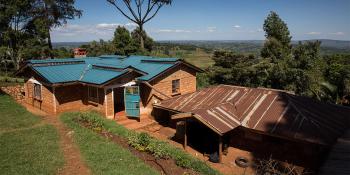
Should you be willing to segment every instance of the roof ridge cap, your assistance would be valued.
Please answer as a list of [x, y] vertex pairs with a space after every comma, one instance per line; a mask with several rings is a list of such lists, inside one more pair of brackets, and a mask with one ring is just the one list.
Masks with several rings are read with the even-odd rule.
[[84, 69], [79, 79], [80, 82], [84, 77], [87, 71], [90, 69], [91, 65], [92, 64], [88, 64]]

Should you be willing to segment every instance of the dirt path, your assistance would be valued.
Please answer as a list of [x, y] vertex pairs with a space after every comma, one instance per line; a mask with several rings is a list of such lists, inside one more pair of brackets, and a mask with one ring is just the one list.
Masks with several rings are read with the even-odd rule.
[[27, 109], [29, 112], [33, 113], [42, 117], [43, 121], [45, 123], [53, 125], [57, 130], [59, 134], [60, 138], [60, 147], [63, 152], [64, 156], [65, 162], [64, 166], [60, 169], [59, 169], [57, 174], [60, 175], [86, 175], [91, 174], [90, 170], [87, 166], [82, 160], [78, 147], [73, 143], [72, 134], [71, 130], [64, 126], [64, 124], [60, 121], [58, 116], [52, 116], [48, 115], [42, 111], [39, 110], [26, 105], [24, 105]]

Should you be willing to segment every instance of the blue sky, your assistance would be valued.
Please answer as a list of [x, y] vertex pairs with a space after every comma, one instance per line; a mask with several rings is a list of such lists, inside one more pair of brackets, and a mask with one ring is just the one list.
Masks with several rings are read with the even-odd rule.
[[[260, 40], [264, 39], [264, 32], [262, 28], [264, 20], [270, 11], [276, 11], [287, 24], [294, 40], [315, 39], [329, 39], [350, 40], [350, 0], [239, 0], [173, 0], [172, 5], [163, 7], [154, 19], [145, 24], [145, 29], [148, 34], [156, 40]], [[122, 25], [126, 27], [130, 30], [134, 29], [135, 25], [129, 21], [105, 0], [76, 0], [76, 8], [83, 10], [83, 16], [79, 19], [71, 20], [64, 26], [52, 30], [52, 38], [54, 42], [92, 41], [101, 39], [108, 40], [112, 38], [114, 30], [118, 25]]]

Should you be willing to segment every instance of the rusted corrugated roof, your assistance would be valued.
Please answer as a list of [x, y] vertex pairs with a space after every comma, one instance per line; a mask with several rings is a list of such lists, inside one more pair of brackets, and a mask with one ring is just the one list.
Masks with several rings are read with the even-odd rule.
[[239, 126], [240, 126], [280, 136], [327, 144], [334, 142], [337, 137], [348, 127], [344, 121], [350, 118], [350, 108], [319, 102], [309, 98], [297, 96], [286, 92], [272, 89], [252, 88], [224, 85], [221, 85], [200, 90], [194, 93], [178, 96], [164, 101], [154, 106], [180, 112], [192, 112], [196, 118], [210, 127], [219, 134], [223, 134]]

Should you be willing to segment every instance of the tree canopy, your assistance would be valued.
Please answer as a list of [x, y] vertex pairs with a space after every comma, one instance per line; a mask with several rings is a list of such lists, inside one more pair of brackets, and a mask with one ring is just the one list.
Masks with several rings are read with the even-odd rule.
[[286, 23], [279, 17], [277, 13], [272, 11], [267, 17], [264, 22], [263, 27], [263, 28], [265, 32], [266, 41], [263, 48], [261, 52], [261, 56], [264, 58], [269, 58], [275, 61], [276, 60], [287, 58], [290, 55], [291, 51], [291, 38], [289, 30]]
[[300, 42], [292, 48], [291, 43], [291, 38], [287, 26], [278, 16], [275, 12], [271, 12], [265, 21], [264, 26], [266, 33], [266, 41], [264, 47], [261, 51], [261, 57], [257, 57], [253, 55], [241, 54], [225, 51], [215, 51], [213, 57], [215, 64], [209, 68], [205, 76], [201, 75], [198, 81], [202, 84], [206, 85], [211, 84], [229, 84], [253, 87], [264, 87], [292, 91], [299, 95], [308, 96], [323, 101], [350, 105], [350, 59], [349, 55], [345, 55], [321, 56], [320, 51], [321, 41], [312, 41]]
[[[108, 4], [109, 3], [113, 6], [124, 16], [131, 21], [138, 25], [138, 26], [140, 30], [137, 31], [142, 32], [144, 31], [143, 25], [155, 17], [159, 10], [165, 5], [170, 5], [172, 2], [172, 0], [145, 0], [147, 1], [141, 0], [125, 0], [121, 1], [115, 0], [107, 0]], [[139, 46], [142, 51], [145, 47], [144, 42], [144, 38], [143, 34], [139, 34], [140, 45]], [[127, 9], [128, 10], [123, 10], [123, 9]]]
[[53, 27], [59, 26], [67, 22], [67, 20], [81, 15], [81, 11], [74, 8], [74, 0], [1, 0], [0, 7], [0, 51], [0, 55], [6, 55], [6, 63], [17, 69], [22, 61], [34, 58], [38, 59], [42, 58], [53, 57], [56, 51], [53, 51], [49, 32], [52, 26]]

